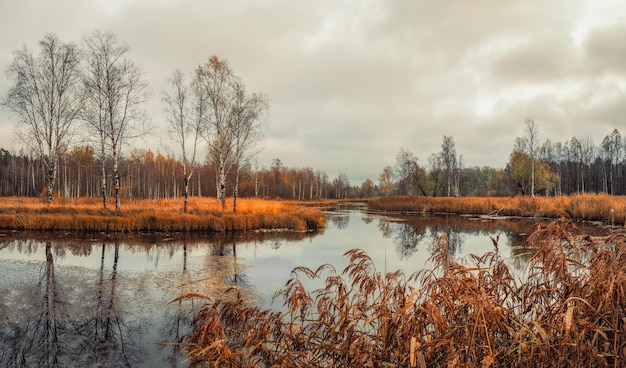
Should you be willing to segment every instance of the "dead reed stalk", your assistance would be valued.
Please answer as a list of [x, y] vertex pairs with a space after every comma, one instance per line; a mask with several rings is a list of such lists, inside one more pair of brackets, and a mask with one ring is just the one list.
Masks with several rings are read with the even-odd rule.
[[[576, 235], [576, 229], [567, 215], [561, 221], [539, 226], [526, 243], [530, 260], [525, 274], [516, 277], [509, 260], [499, 254], [497, 239], [493, 239], [494, 250], [482, 256], [471, 256], [461, 260], [452, 259], [447, 249], [448, 237], [443, 234], [431, 257], [433, 268], [406, 276], [400, 271], [381, 274], [366, 253], [357, 249], [346, 252], [350, 264], [340, 273], [332, 265], [323, 265], [315, 270], [299, 267], [275, 297], [283, 300], [284, 312], [266, 310], [250, 305], [240, 296], [228, 300], [212, 299], [194, 294], [183, 295], [175, 300], [202, 298], [207, 304], [195, 315], [193, 330], [184, 339], [192, 366], [273, 367], [518, 367], [621, 367], [626, 355], [626, 338], [623, 333], [626, 321], [626, 236], [621, 234], [601, 239]], [[323, 280], [323, 286], [311, 292], [304, 287], [303, 279]]]

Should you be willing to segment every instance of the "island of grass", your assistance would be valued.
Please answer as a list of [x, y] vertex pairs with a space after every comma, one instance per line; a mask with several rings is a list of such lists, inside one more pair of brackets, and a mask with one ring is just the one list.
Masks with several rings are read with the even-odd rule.
[[204, 198], [196, 197], [189, 199], [188, 212], [183, 212], [183, 199], [155, 200], [137, 200], [124, 203], [120, 210], [104, 209], [101, 202], [93, 198], [64, 199], [60, 198], [49, 204], [37, 198], [5, 198], [0, 199], [0, 229], [10, 230], [60, 231], [119, 233], [148, 232], [166, 232], [209, 233], [239, 231], [313, 231], [324, 228], [325, 217], [320, 209], [300, 205], [296, 202], [256, 199], [239, 199], [236, 214], [229, 208], [222, 210], [220, 202], [213, 198]]
[[368, 201], [368, 208], [373, 211], [395, 212], [409, 214], [446, 214], [469, 215], [499, 217], [525, 217], [559, 219], [563, 214], [575, 220], [600, 222], [612, 226], [623, 226], [626, 221], [626, 196], [617, 196], [605, 194], [579, 194], [577, 195], [550, 197], [537, 196], [493, 197], [434, 197], [412, 196], [397, 196], [372, 199]]

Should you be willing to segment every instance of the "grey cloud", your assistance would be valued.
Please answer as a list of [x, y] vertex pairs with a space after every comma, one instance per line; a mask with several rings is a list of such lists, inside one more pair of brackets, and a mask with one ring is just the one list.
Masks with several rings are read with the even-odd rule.
[[622, 23], [608, 27], [604, 27], [592, 30], [585, 42], [585, 49], [586, 55], [590, 60], [593, 65], [595, 70], [601, 72], [610, 72], [622, 74], [626, 72], [626, 24]]
[[550, 43], [534, 41], [533, 42], [519, 47], [507, 53], [494, 62], [493, 69], [493, 76], [504, 81], [504, 83], [548, 83], [553, 82], [570, 75], [572, 70], [577, 62], [572, 49], [562, 41]]

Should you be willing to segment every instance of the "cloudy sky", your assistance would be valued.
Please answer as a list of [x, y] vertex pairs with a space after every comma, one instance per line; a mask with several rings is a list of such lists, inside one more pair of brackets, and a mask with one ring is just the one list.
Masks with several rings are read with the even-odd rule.
[[[516, 136], [524, 136], [524, 120], [534, 118], [541, 140], [565, 141], [573, 137], [590, 137], [597, 146], [615, 127], [626, 136], [626, 2], [618, 0], [556, 0], [552, 1], [506, 0], [314, 0], [213, 1], [209, 0], [0, 0], [0, 69], [7, 70], [14, 50], [24, 44], [38, 53], [37, 43], [48, 32], [56, 33], [62, 42], [77, 42], [96, 29], [113, 32], [130, 46], [129, 57], [142, 66], [154, 98], [146, 107], [158, 136], [167, 136], [160, 98], [174, 69], [190, 72], [213, 55], [229, 60], [234, 71], [242, 77], [249, 91], [267, 93], [272, 103], [260, 164], [269, 167], [273, 158], [280, 158], [286, 166], [325, 169], [331, 179], [344, 172], [355, 186], [367, 178], [376, 181], [384, 166], [392, 165], [401, 146], [412, 151], [424, 166], [430, 153], [439, 151], [444, 134], [453, 137], [466, 166], [505, 167]], [[16, 116], [0, 111], [0, 147], [16, 149], [20, 144], [12, 137]], [[4, 72], [0, 76], [0, 94], [4, 97], [11, 83]], [[135, 144], [163, 152], [155, 138]]]

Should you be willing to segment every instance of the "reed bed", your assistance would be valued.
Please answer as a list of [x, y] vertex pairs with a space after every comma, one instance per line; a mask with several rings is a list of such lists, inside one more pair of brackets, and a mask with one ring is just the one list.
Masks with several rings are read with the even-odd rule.
[[[446, 235], [442, 235], [431, 257], [434, 268], [406, 275], [399, 271], [382, 274], [377, 271], [371, 259], [361, 249], [346, 252], [350, 264], [341, 273], [328, 264], [314, 270], [302, 267], [292, 270], [292, 276], [276, 295], [284, 304], [285, 312], [266, 310], [250, 304], [240, 295], [215, 299], [192, 293], [181, 296], [174, 301], [201, 299], [206, 303], [193, 317], [193, 330], [182, 340], [192, 367], [506, 367], [621, 367], [626, 356], [626, 335], [622, 333], [626, 323], [626, 235], [617, 234], [602, 239], [576, 235], [576, 228], [568, 216], [561, 221], [539, 226], [528, 240], [527, 247], [531, 258], [524, 277], [514, 277], [512, 266], [499, 252], [497, 239], [493, 239], [494, 250], [482, 257], [472, 256], [462, 260], [453, 260], [448, 251]], [[309, 291], [305, 288], [306, 279], [320, 279], [325, 282], [319, 290]]]
[[231, 207], [223, 211], [218, 200], [206, 198], [190, 198], [188, 206], [188, 212], [183, 214], [183, 199], [163, 200], [141, 200], [124, 203], [120, 211], [103, 209], [100, 201], [91, 198], [77, 199], [61, 199], [51, 204], [44, 203], [40, 200], [31, 198], [1, 198], [0, 203], [0, 229], [8, 229], [49, 231], [114, 232], [216, 232], [262, 230], [283, 230], [304, 231], [324, 228], [324, 215], [320, 210], [299, 206], [295, 204], [281, 201], [254, 199], [238, 199], [238, 213], [232, 213]]
[[566, 213], [571, 217], [578, 220], [599, 221], [622, 226], [626, 221], [626, 197], [603, 194], [582, 194], [578, 195], [551, 197], [538, 197], [533, 198], [528, 196], [502, 197], [430, 197], [407, 196], [386, 197], [369, 200], [368, 205], [371, 210], [391, 211], [417, 213], [441, 213], [486, 215], [495, 213], [506, 216], [540, 217], [559, 218], [562, 213]]

